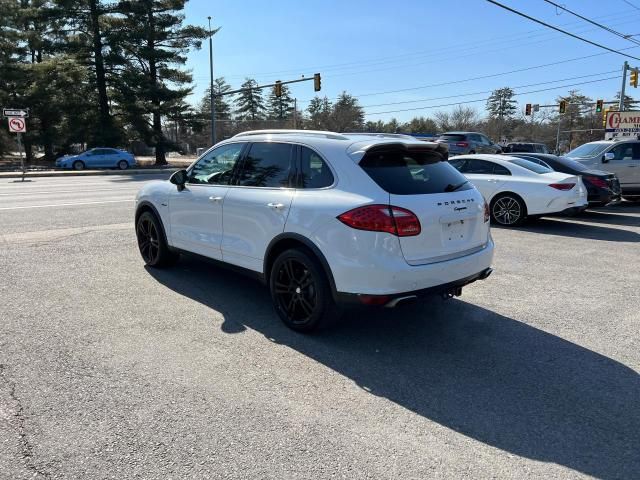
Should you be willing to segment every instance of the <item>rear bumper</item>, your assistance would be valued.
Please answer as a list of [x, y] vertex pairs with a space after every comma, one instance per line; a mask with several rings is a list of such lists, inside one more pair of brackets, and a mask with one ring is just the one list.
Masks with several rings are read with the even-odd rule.
[[337, 286], [336, 298], [349, 300], [353, 296], [358, 303], [362, 303], [359, 298], [363, 296], [387, 296], [395, 298], [415, 292], [423, 292], [428, 293], [445, 291], [453, 286], [462, 286], [480, 278], [485, 271], [490, 268], [493, 259], [494, 249], [493, 239], [489, 236], [486, 246], [478, 252], [453, 259], [431, 264], [413, 266], [408, 264], [401, 258], [397, 261], [390, 263], [378, 263], [373, 270], [358, 269], [353, 278], [354, 282], [336, 282]]
[[349, 306], [360, 306], [364, 305], [373, 306], [384, 306], [390, 308], [394, 307], [402, 301], [409, 301], [427, 296], [440, 294], [454, 296], [460, 295], [461, 288], [478, 280], [483, 280], [489, 277], [493, 271], [489, 266], [480, 272], [452, 282], [432, 287], [405, 292], [383, 295], [354, 294], [339, 292], [337, 295], [337, 300], [340, 305]]

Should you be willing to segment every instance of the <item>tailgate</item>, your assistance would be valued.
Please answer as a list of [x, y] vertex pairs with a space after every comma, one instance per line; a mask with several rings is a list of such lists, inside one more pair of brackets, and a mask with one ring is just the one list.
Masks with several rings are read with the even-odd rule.
[[484, 248], [487, 244], [489, 232], [489, 222], [484, 222], [484, 199], [477, 190], [472, 189], [459, 192], [423, 195], [390, 195], [390, 204], [411, 210], [419, 219], [421, 226], [421, 233], [416, 236], [399, 237], [403, 257], [410, 265], [420, 265], [448, 260], [471, 254]]

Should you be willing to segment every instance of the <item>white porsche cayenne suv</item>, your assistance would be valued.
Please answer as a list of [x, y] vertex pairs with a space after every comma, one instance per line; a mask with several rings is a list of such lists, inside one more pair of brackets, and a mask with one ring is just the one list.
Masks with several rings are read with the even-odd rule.
[[478, 190], [447, 162], [447, 145], [418, 141], [409, 136], [348, 134], [293, 130], [248, 131], [213, 146], [187, 169], [175, 172], [169, 181], [150, 182], [137, 194], [135, 220], [139, 249], [146, 264], [152, 267], [170, 266], [181, 253], [195, 254], [255, 273], [269, 286], [276, 312], [288, 327], [306, 332], [328, 325], [345, 305], [354, 304], [393, 307], [400, 302], [432, 293], [459, 295], [463, 286], [490, 275], [494, 246], [490, 233], [488, 208]]

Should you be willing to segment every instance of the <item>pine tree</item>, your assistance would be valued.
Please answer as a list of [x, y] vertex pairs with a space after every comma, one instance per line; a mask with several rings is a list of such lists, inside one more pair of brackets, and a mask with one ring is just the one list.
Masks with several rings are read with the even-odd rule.
[[359, 105], [357, 99], [345, 92], [342, 92], [333, 106], [333, 110], [331, 118], [332, 130], [339, 132], [359, 131], [364, 127], [364, 111]]
[[236, 113], [240, 119], [253, 121], [260, 120], [263, 118], [265, 111], [264, 99], [263, 99], [261, 90], [254, 88], [258, 86], [258, 84], [254, 79], [246, 78], [245, 82], [240, 86], [244, 90], [238, 94], [236, 101]]
[[166, 164], [166, 150], [168, 143], [162, 128], [162, 118], [175, 110], [175, 106], [179, 104], [190, 94], [191, 75], [180, 68], [186, 61], [186, 53], [192, 48], [200, 48], [202, 39], [207, 38], [208, 32], [201, 28], [183, 24], [185, 0], [122, 0], [116, 5], [119, 12], [118, 20], [114, 25], [115, 31], [111, 47], [119, 58], [119, 62], [122, 66], [118, 84], [118, 101], [128, 121], [148, 145], [156, 147], [156, 165]]
[[498, 118], [507, 119], [513, 116], [517, 110], [517, 102], [514, 98], [514, 91], [508, 87], [504, 87], [499, 89], [494, 90], [487, 101], [486, 107], [491, 117]]
[[292, 116], [294, 107], [294, 100], [291, 96], [290, 91], [287, 85], [281, 85], [281, 97], [276, 97], [275, 86], [272, 90], [268, 98], [267, 115], [268, 119], [273, 119], [284, 120], [288, 119]]

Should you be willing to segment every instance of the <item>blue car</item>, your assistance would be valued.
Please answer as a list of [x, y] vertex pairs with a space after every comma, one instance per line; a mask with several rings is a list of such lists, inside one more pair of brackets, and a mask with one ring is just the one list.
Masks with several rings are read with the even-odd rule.
[[135, 166], [136, 162], [134, 156], [130, 153], [125, 151], [112, 148], [94, 148], [77, 155], [70, 155], [62, 157], [56, 160], [55, 166], [61, 168], [70, 168], [76, 170], [82, 170], [86, 168], [117, 168], [121, 170], [125, 170], [130, 167]]

